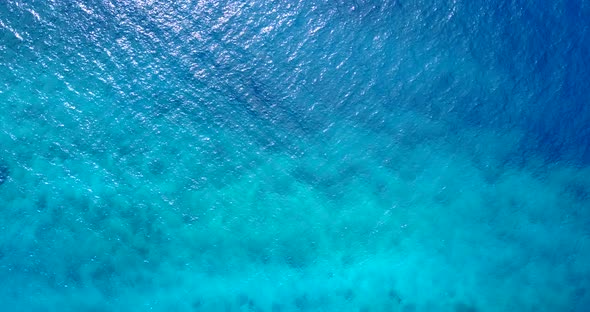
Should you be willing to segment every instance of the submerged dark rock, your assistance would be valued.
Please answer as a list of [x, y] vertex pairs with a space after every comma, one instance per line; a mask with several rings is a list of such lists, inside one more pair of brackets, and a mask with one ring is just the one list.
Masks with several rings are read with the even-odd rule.
[[0, 163], [0, 185], [1, 185], [5, 182], [6, 182], [10, 174], [10, 171], [7, 165]]
[[458, 312], [477, 312], [478, 310], [476, 307], [469, 304], [463, 303], [460, 302], [460, 303], [455, 304], [455, 311]]

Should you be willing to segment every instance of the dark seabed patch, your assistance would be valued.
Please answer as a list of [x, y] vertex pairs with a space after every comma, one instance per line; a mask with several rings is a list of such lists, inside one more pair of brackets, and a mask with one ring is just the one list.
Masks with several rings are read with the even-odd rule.
[[4, 184], [8, 179], [10, 175], [10, 171], [8, 165], [7, 165], [0, 160], [0, 185]]

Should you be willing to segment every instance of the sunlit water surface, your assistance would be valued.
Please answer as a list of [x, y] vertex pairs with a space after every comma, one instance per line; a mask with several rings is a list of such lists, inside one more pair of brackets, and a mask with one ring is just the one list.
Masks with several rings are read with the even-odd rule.
[[0, 311], [482, 311], [589, 311], [590, 290], [590, 1], [485, 1], [371, 0], [225, 1], [1, 0], [0, 6]]

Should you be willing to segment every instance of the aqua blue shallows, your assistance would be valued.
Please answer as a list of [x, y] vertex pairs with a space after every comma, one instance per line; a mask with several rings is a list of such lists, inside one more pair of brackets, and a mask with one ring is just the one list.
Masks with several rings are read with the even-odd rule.
[[403, 312], [590, 311], [590, 0], [533, 1], [529, 0], [486, 1], [372, 0], [296, 1], [0, 0], [0, 311], [270, 311], [398, 311]]

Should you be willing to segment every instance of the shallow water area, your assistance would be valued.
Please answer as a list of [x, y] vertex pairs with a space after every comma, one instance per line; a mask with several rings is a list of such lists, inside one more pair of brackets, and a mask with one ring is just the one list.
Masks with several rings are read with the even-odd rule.
[[548, 6], [531, 1], [455, 1], [443, 4], [432, 1], [177, 1], [5, 1], [0, 4], [0, 285], [0, 311], [585, 311], [590, 304], [590, 113], [589, 99], [590, 1], [554, 1]]

